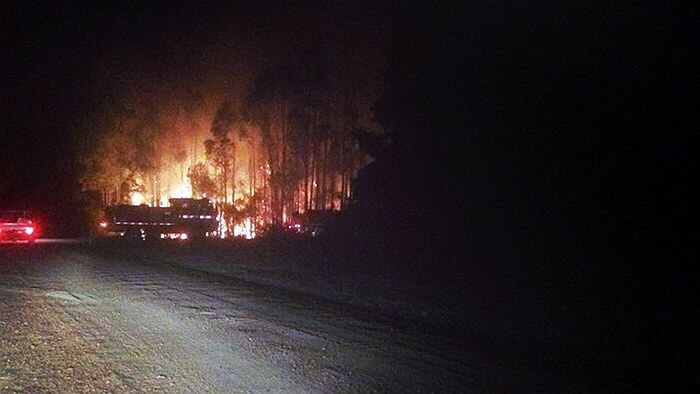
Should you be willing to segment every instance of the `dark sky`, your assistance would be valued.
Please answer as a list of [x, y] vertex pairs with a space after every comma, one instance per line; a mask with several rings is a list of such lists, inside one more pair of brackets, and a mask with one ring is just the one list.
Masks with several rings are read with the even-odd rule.
[[[44, 208], [53, 208], [63, 201], [68, 202], [76, 188], [77, 165], [75, 158], [81, 119], [97, 108], [92, 105], [100, 89], [90, 83], [97, 61], [106, 53], [124, 54], [131, 52], [144, 56], [157, 50], [158, 44], [172, 28], [169, 24], [180, 22], [191, 10], [182, 9], [180, 14], [175, 14], [166, 6], [128, 6], [100, 8], [74, 4], [42, 3], [31, 4], [4, 2], [2, 6], [2, 102], [1, 123], [2, 175], [0, 179], [0, 198], [12, 205], [38, 205]], [[205, 20], [213, 10], [203, 10], [203, 19], [189, 18], [194, 22]], [[194, 23], [183, 24], [178, 31], [198, 28]]]

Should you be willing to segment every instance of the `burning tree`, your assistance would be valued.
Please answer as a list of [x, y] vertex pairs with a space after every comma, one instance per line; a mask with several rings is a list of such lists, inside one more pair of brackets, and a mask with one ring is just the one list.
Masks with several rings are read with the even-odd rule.
[[321, 209], [343, 209], [351, 195], [352, 178], [370, 159], [359, 147], [354, 132], [360, 128], [360, 112], [368, 112], [367, 106], [361, 107], [353, 81], [344, 78], [334, 69], [329, 51], [321, 44], [312, 47], [296, 60], [266, 66], [243, 87], [234, 85], [229, 92], [213, 91], [210, 96], [202, 89], [192, 89], [190, 84], [181, 90], [164, 88], [155, 83], [116, 93], [102, 104], [102, 110], [87, 126], [98, 130], [96, 139], [87, 145], [83, 157], [85, 172], [82, 182], [84, 188], [101, 192], [103, 204], [144, 203], [155, 206], [167, 205], [171, 197], [207, 197], [214, 201], [229, 233], [252, 235], [255, 229], [268, 224], [281, 225], [296, 212]]
[[192, 190], [192, 197], [197, 198], [220, 196], [221, 192], [219, 186], [210, 174], [208, 165], [202, 163], [197, 163], [189, 168], [188, 175]]

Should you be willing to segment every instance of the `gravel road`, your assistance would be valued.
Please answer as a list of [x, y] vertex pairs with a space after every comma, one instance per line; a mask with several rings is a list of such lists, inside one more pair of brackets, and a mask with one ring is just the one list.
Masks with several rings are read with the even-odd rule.
[[111, 257], [96, 253], [82, 243], [53, 243], [33, 245], [3, 245], [0, 249], [0, 392], [113, 392], [140, 391], [185, 392], [446, 392], [588, 391], [586, 387], [528, 371], [532, 369], [522, 362], [516, 369], [504, 359], [495, 359], [477, 351], [481, 346], [393, 316], [385, 316], [371, 310], [332, 301], [307, 294], [154, 261], [132, 261], [117, 253]]

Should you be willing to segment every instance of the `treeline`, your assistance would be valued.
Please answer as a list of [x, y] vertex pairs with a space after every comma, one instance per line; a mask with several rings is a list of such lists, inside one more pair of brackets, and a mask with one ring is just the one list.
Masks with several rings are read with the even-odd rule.
[[81, 182], [84, 189], [99, 193], [102, 204], [131, 203], [146, 203], [154, 206], [165, 205], [170, 197], [207, 197], [213, 199], [226, 219], [228, 230], [244, 225], [248, 229], [263, 225], [283, 223], [293, 212], [315, 209], [343, 209], [352, 197], [352, 180], [371, 158], [359, 148], [358, 140], [370, 132], [360, 118], [369, 111], [366, 100], [350, 78], [335, 68], [328, 50], [321, 44], [312, 47], [296, 59], [267, 66], [231, 93], [209, 95], [204, 89], [162, 89], [152, 84], [141, 85], [104, 100], [98, 115], [87, 124], [97, 137], [87, 142], [82, 161], [85, 170]]

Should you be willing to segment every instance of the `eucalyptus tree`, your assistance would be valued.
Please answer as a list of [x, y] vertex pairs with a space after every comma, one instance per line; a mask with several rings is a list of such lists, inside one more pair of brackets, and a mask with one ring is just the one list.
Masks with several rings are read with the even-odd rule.
[[298, 94], [300, 81], [297, 73], [290, 65], [284, 64], [279, 66], [266, 69], [255, 80], [252, 88], [245, 100], [244, 104], [246, 119], [256, 126], [260, 134], [262, 145], [269, 168], [269, 187], [265, 188], [268, 193], [271, 212], [271, 219], [273, 223], [281, 223], [284, 216], [284, 208], [290, 188], [295, 178], [291, 165], [289, 145], [290, 135], [293, 131], [290, 121], [290, 115], [293, 109]]

